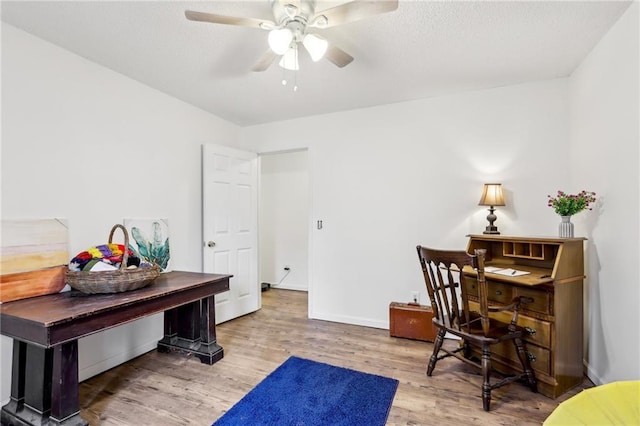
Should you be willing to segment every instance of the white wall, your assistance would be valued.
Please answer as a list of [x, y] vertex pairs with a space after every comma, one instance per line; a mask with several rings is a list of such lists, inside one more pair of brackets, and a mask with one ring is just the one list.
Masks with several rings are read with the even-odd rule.
[[[260, 281], [274, 284], [283, 289], [308, 290], [308, 258], [309, 208], [309, 178], [307, 151], [301, 151], [260, 155], [260, 205], [259, 209], [260, 231]], [[287, 274], [284, 269], [285, 265], [291, 268]]]
[[600, 201], [593, 212], [583, 213], [576, 217], [576, 226], [588, 239], [585, 303], [586, 326], [589, 331], [586, 343], [586, 356], [590, 377], [597, 383], [605, 383], [617, 380], [640, 379], [640, 288], [638, 276], [635, 272], [640, 256], [639, 243], [640, 179], [639, 142], [640, 138], [639, 123], [640, 112], [639, 105], [639, 4], [635, 2], [581, 64], [571, 77], [569, 87], [571, 135], [570, 140], [573, 189], [595, 190]]
[[[234, 144], [240, 138], [238, 127], [32, 36], [3, 22], [2, 30], [2, 218], [67, 218], [70, 229], [70, 256], [92, 245], [106, 242], [111, 226], [127, 217], [165, 217], [169, 219], [173, 270], [201, 271], [201, 188], [200, 147], [202, 143]], [[153, 317], [79, 340], [80, 380], [154, 348], [162, 333], [162, 317], [157, 315]], [[11, 339], [1, 336], [1, 402], [5, 403], [10, 395]]]
[[[481, 233], [486, 225], [487, 210], [477, 205], [484, 181], [502, 182], [507, 192], [507, 206], [497, 209], [497, 225], [503, 234], [556, 235], [559, 219], [547, 205], [546, 195], [569, 184], [569, 167], [567, 79], [558, 79], [314, 117], [244, 128], [243, 144], [260, 152], [309, 147], [312, 203], [311, 230], [310, 316], [316, 318], [384, 328], [388, 327], [388, 306], [391, 301], [409, 301], [412, 290], [420, 290], [423, 303], [427, 299], [415, 249], [417, 244], [448, 248], [465, 248], [468, 233]], [[324, 228], [317, 231], [313, 225], [317, 219], [323, 220]]]

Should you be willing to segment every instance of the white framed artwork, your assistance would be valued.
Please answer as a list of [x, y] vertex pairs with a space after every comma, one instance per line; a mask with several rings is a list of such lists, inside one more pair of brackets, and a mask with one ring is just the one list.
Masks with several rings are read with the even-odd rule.
[[128, 232], [129, 236], [129, 248], [138, 253], [142, 258], [157, 264], [161, 268], [162, 272], [167, 272], [171, 271], [170, 256], [169, 231], [168, 219], [150, 219], [124, 218], [124, 225]]

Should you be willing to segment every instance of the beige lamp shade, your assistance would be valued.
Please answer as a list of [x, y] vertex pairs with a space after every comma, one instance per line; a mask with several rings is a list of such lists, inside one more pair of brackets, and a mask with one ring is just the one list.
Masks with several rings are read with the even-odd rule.
[[505, 206], [505, 201], [503, 193], [501, 183], [488, 183], [483, 185], [484, 186], [479, 205], [484, 206]]

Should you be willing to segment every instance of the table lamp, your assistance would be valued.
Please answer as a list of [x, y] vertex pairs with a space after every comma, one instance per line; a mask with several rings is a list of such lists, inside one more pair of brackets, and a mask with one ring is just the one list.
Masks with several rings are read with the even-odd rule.
[[505, 206], [505, 202], [503, 194], [501, 183], [486, 183], [484, 186], [481, 198], [478, 205], [485, 206], [489, 206], [489, 214], [487, 217], [489, 224], [486, 228], [483, 234], [500, 234], [500, 233], [494, 223], [497, 217], [494, 213], [495, 209], [495, 206]]

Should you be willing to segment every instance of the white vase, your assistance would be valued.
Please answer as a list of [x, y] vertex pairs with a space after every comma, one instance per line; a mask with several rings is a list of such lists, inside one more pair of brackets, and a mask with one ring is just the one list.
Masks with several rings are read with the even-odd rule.
[[564, 238], [573, 238], [574, 236], [574, 225], [571, 221], [571, 216], [561, 216], [562, 221], [559, 225], [559, 237]]

